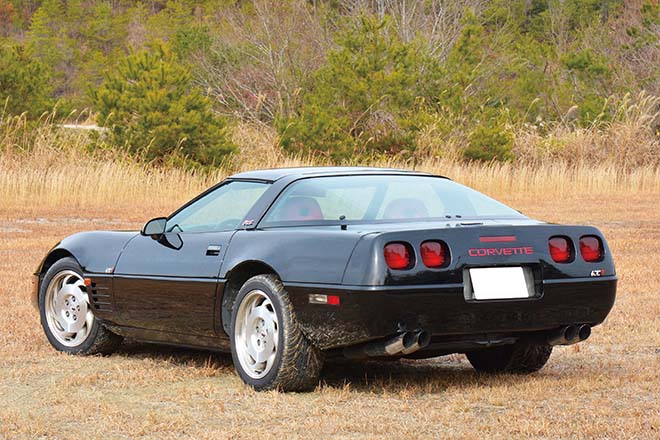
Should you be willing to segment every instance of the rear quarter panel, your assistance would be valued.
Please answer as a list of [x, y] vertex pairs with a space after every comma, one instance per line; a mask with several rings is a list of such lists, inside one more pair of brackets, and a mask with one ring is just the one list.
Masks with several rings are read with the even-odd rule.
[[355, 246], [361, 237], [357, 232], [341, 231], [337, 226], [336, 230], [313, 230], [305, 228], [297, 228], [238, 231], [233, 237], [223, 263], [220, 278], [226, 278], [231, 269], [246, 261], [260, 261], [273, 268], [284, 282], [296, 282], [340, 284], [346, 267]]

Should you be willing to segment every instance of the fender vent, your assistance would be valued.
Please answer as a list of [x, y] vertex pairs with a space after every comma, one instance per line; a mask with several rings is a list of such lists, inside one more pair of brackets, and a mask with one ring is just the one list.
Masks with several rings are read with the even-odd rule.
[[111, 278], [93, 278], [91, 285], [89, 288], [90, 292], [90, 300], [93, 311], [104, 312], [112, 312], [114, 303], [111, 287]]

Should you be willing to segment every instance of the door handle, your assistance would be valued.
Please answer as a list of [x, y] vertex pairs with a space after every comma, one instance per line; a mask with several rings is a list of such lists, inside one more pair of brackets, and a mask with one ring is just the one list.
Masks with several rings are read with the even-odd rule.
[[206, 252], [206, 256], [219, 256], [220, 254], [221, 246], [219, 245], [210, 245], [209, 247], [208, 245]]

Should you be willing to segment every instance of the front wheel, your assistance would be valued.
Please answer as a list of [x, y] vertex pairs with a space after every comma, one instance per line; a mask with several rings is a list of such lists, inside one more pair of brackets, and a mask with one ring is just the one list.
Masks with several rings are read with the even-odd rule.
[[467, 357], [471, 364], [478, 372], [487, 373], [513, 373], [526, 374], [535, 372], [541, 369], [547, 362], [552, 352], [552, 346], [544, 344], [536, 344], [532, 342], [521, 340], [512, 345], [508, 345], [483, 349], [467, 353]]
[[90, 306], [88, 293], [82, 275], [82, 270], [75, 259], [69, 257], [59, 260], [51, 266], [45, 275], [41, 284], [39, 294], [39, 307], [42, 326], [51, 345], [59, 351], [75, 354], [87, 354], [108, 353], [114, 350], [122, 341], [121, 337], [112, 333], [107, 329], [95, 318]]
[[287, 293], [278, 278], [273, 275], [259, 275], [248, 280], [242, 287], [235, 302], [231, 323], [232, 357], [236, 370], [243, 381], [257, 390], [278, 389], [284, 391], [304, 391], [314, 388], [318, 383], [322, 362], [321, 353], [303, 334], [297, 321]]

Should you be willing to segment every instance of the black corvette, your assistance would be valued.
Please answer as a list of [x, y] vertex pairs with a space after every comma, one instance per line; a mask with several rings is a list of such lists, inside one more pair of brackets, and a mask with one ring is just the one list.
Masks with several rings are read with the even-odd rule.
[[589, 337], [592, 327], [602, 323], [614, 304], [617, 280], [610, 251], [602, 234], [595, 227], [554, 225], [533, 220], [484, 195], [439, 176], [399, 170], [364, 168], [300, 168], [256, 171], [234, 175], [205, 192], [168, 217], [150, 220], [140, 232], [83, 232], [64, 239], [49, 252], [35, 274], [35, 300], [48, 341], [58, 350], [77, 354], [108, 353], [126, 337], [146, 341], [230, 351], [240, 377], [256, 389], [304, 390], [316, 386], [324, 357], [343, 356], [352, 359], [379, 358], [424, 358], [464, 352], [475, 369], [484, 372], [535, 372], [547, 362], [553, 346], [578, 343]]

